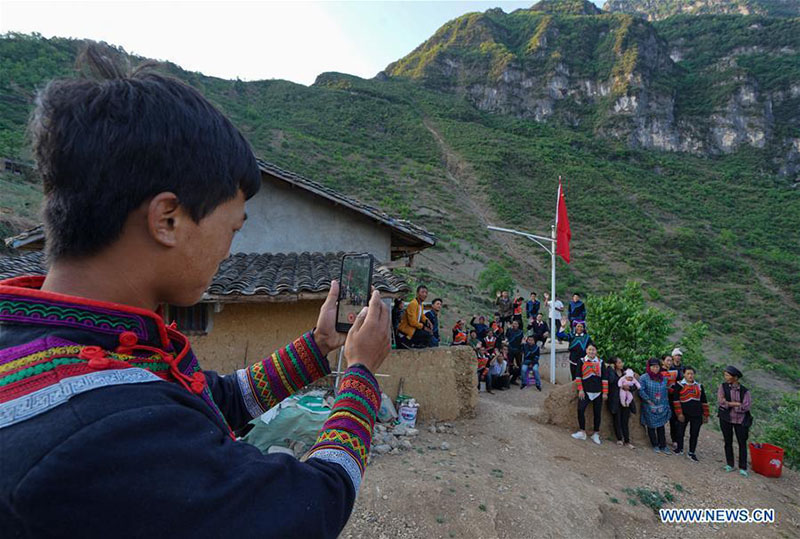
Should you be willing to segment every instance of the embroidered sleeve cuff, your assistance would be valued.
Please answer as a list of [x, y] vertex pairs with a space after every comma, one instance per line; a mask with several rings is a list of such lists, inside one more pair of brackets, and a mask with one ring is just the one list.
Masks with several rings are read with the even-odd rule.
[[[361, 365], [354, 365], [347, 369], [340, 382], [339, 391], [330, 415], [309, 454], [309, 458], [319, 458], [340, 463], [348, 473], [357, 492], [364, 472], [372, 438], [372, 432], [380, 402], [380, 391], [377, 381], [367, 368]], [[356, 463], [355, 468], [348, 463]]]
[[682, 409], [681, 404], [678, 400], [674, 401], [673, 406], [676, 415], [681, 415], [682, 413]]
[[578, 391], [583, 391], [583, 388], [582, 379], [576, 376], [575, 381], [577, 385]]
[[245, 405], [252, 417], [257, 417], [305, 386], [330, 373], [330, 367], [326, 358], [319, 349], [314, 339], [313, 332], [307, 332], [292, 343], [276, 351], [268, 358], [258, 362], [245, 369], [238, 370], [236, 375]]
[[709, 417], [710, 413], [709, 412], [709, 407], [707, 403], [702, 403], [702, 409], [704, 418], [705, 417]]
[[608, 393], [609, 386], [608, 385], [608, 381], [606, 380], [602, 380], [602, 393], [605, 395], [609, 394]]

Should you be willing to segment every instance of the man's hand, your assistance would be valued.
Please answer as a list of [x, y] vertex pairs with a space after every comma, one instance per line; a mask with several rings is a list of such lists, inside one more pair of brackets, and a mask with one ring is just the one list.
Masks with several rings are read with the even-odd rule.
[[709, 419], [709, 417], [708, 416], [704, 416], [703, 419], [703, 424], [708, 423]]
[[314, 332], [314, 338], [321, 352], [326, 355], [342, 346], [345, 342], [346, 334], [341, 333], [336, 331], [336, 320], [337, 302], [339, 291], [339, 281], [333, 280], [327, 297], [320, 310], [316, 328]]
[[685, 416], [683, 414], [679, 414], [677, 418], [679, 422], [684, 423], [685, 421]]
[[382, 302], [378, 291], [374, 291], [370, 300], [368, 308], [362, 309], [349, 332], [346, 339], [344, 353], [348, 366], [358, 363], [364, 364], [373, 374], [377, 371], [390, 351], [390, 341], [389, 332], [390, 316], [388, 307]]
[[607, 401], [608, 399], [608, 394], [603, 394], [602, 397], [603, 401]]
[[578, 395], [579, 400], [581, 400], [585, 399], [586, 396], [584, 391], [583, 390], [579, 390]]

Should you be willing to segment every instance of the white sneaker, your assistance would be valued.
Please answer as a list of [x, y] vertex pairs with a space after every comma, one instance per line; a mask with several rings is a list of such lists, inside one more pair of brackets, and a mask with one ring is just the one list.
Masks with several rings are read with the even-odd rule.
[[580, 440], [586, 440], [587, 438], [586, 433], [583, 431], [578, 431], [570, 435], [574, 438]]
[[591, 440], [595, 443], [599, 445], [601, 444], [601, 441], [598, 433], [595, 432], [591, 437]]

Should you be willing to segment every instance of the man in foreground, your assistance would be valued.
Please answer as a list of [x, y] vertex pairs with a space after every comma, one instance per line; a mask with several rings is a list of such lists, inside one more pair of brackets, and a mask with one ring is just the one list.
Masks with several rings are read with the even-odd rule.
[[[87, 64], [101, 79], [51, 82], [40, 95], [31, 122], [34, 151], [44, 184], [44, 216], [49, 270], [47, 276], [17, 278], [0, 282], [0, 535], [7, 537], [281, 537], [336, 537], [347, 522], [364, 473], [380, 392], [373, 374], [389, 352], [389, 312], [375, 292], [346, 338], [334, 330], [338, 284], [333, 282], [315, 328], [262, 361], [226, 377], [202, 370], [185, 337], [154, 311], [163, 303], [185, 306], [198, 302], [245, 220], [244, 201], [258, 191], [261, 181], [255, 158], [241, 133], [195, 90], [178, 81], [144, 70], [127, 76], [96, 49], [87, 50]], [[325, 355], [344, 344], [347, 364], [330, 417], [303, 462], [286, 455], [263, 455], [254, 447], [236, 440], [234, 432], [294, 392], [331, 371]]]

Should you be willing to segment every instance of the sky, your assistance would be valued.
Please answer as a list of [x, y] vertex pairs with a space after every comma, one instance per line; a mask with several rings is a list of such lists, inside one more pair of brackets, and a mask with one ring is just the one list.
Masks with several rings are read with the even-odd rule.
[[[311, 85], [320, 73], [334, 71], [371, 78], [393, 61], [403, 57], [432, 35], [444, 23], [466, 13], [499, 7], [508, 12], [534, 4], [538, 0], [518, 1], [335, 1], [212, 1], [208, 2], [188, 1], [109, 1], [97, 2], [14, 0], [0, 0], [0, 32], [38, 33], [44, 36], [87, 38], [123, 47], [127, 52], [154, 59], [172, 61], [185, 69], [223, 78], [248, 80], [283, 79], [306, 85]], [[593, 0], [601, 6], [604, 0]]]

